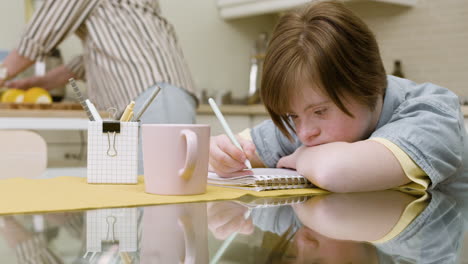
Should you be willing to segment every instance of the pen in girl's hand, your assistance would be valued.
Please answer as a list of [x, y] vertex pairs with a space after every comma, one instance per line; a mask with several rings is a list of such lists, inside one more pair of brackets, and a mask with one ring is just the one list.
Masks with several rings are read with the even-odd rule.
[[[233, 144], [238, 148], [243, 151], [244, 151], [241, 146], [240, 144], [235, 137], [227, 122], [218, 107], [214, 100], [210, 97], [208, 101], [210, 105], [221, 124], [227, 135]], [[251, 163], [247, 158], [244, 163], [245, 163], [245, 165], [248, 169], [252, 169]]]

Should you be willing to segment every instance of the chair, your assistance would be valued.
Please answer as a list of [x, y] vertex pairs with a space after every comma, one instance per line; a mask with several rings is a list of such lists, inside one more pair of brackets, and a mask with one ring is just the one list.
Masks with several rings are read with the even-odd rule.
[[37, 178], [43, 174], [47, 166], [47, 146], [45, 140], [38, 134], [32, 131], [14, 130], [0, 130], [0, 179], [13, 178], [11, 177]]

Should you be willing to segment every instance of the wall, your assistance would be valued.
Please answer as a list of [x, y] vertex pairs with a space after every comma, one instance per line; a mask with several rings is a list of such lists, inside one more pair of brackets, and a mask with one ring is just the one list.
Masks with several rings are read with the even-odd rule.
[[[231, 90], [236, 98], [246, 95], [248, 88], [249, 60], [250, 53], [258, 34], [263, 31], [271, 31], [275, 22], [275, 15], [262, 16], [234, 21], [226, 22], [219, 17], [217, 8], [214, 0], [191, 1], [181, 0], [161, 0], [160, 4], [164, 15], [175, 27], [181, 45], [193, 75], [197, 88], [206, 89], [211, 93], [215, 91], [223, 92]], [[24, 10], [24, 1], [0, 0], [0, 7], [0, 49], [12, 49], [17, 44], [25, 25]], [[75, 55], [80, 53], [82, 49], [78, 38], [71, 36], [59, 46], [66, 62]]]
[[406, 77], [417, 82], [432, 82], [448, 88], [460, 95], [468, 96], [468, 0], [419, 0], [415, 7], [409, 8], [380, 3], [364, 2], [354, 2], [348, 3], [349, 7], [365, 20], [376, 35], [380, 46], [383, 59], [387, 72], [393, 72], [393, 61], [398, 59], [402, 60], [403, 71]]
[[[25, 27], [25, 4], [23, 0], [0, 0], [0, 30], [1, 34], [0, 41], [0, 50], [10, 50], [16, 47]], [[82, 49], [78, 38], [74, 36], [71, 36], [63, 42], [60, 46], [65, 60], [71, 59], [72, 56], [81, 53]]]
[[[468, 0], [419, 0], [418, 4], [412, 8], [380, 3], [348, 1], [348, 6], [365, 20], [376, 34], [380, 45], [385, 66], [388, 72], [393, 71], [393, 60], [402, 59], [403, 70], [407, 77], [418, 82], [430, 81], [449, 88], [461, 95], [468, 96], [468, 33]], [[249, 62], [249, 55], [257, 34], [263, 31], [271, 32], [277, 16], [261, 16], [236, 20], [227, 22], [219, 18], [214, 0], [193, 1], [177, 0], [160, 0], [163, 14], [174, 24], [181, 44], [198, 88], [212, 91], [221, 91], [232, 90], [235, 97], [240, 97], [247, 93]], [[24, 1], [2, 0], [0, 4], [0, 49], [11, 49], [16, 44], [24, 26]], [[73, 37], [64, 42], [61, 47], [66, 60], [81, 52], [81, 46], [77, 38]]]
[[[468, 0], [419, 0], [416, 6], [411, 8], [397, 5], [367, 1], [347, 1], [347, 5], [367, 23], [376, 35], [380, 46], [385, 67], [388, 73], [392, 73], [394, 60], [401, 60], [406, 77], [417, 82], [432, 82], [448, 88], [462, 96], [468, 96]], [[198, 87], [202, 89], [226, 91], [231, 89], [236, 97], [246, 95], [248, 79], [249, 54], [257, 34], [262, 31], [271, 32], [276, 22], [276, 15], [260, 16], [225, 22], [219, 18], [214, 0], [196, 1], [172, 0], [161, 0], [163, 12], [175, 26], [182, 46]], [[189, 16], [185, 10], [190, 10]]]
[[[25, 13], [25, 2], [22, 0], [0, 0], [0, 50], [11, 50], [15, 48], [18, 43], [26, 24]], [[76, 36], [72, 35], [60, 44], [60, 48], [63, 57], [65, 61], [69, 61], [74, 56], [82, 52], [82, 48], [79, 40]], [[73, 95], [70, 87], [67, 87], [67, 96], [71, 99], [73, 99]], [[86, 88], [83, 83], [79, 82], [79, 87], [84, 91]], [[33, 73], [32, 69], [29, 73]]]
[[0, 40], [0, 50], [9, 50], [17, 43], [19, 38], [21, 34], [21, 30], [23, 27], [25, 19], [24, 16], [24, 2], [19, 0], [14, 1], [12, 0], [0, 0], [0, 33], [1, 31]]
[[206, 89], [211, 92], [218, 91], [222, 93], [229, 90], [233, 91], [233, 96], [237, 97], [246, 96], [248, 89], [248, 80], [250, 56], [257, 35], [262, 31], [271, 32], [276, 21], [276, 15], [269, 15], [240, 19], [227, 22], [220, 18], [214, 0], [191, 1], [183, 0], [160, 0], [163, 13], [174, 26], [195, 80], [198, 90]]
[[[163, 15], [175, 26], [179, 40], [192, 72], [198, 89], [207, 89], [210, 95], [217, 91], [221, 93], [232, 89], [234, 97], [241, 97], [247, 94], [250, 54], [256, 38], [259, 33], [265, 31], [271, 31], [275, 22], [276, 15], [269, 15], [227, 22], [219, 18], [214, 0], [190, 1], [184, 0], [160, 0]], [[60, 166], [77, 166], [82, 165], [86, 160], [80, 159], [81, 147], [81, 136], [79, 132], [60, 132], [52, 131], [40, 133], [48, 141], [49, 155], [49, 167]], [[0, 49], [12, 50], [17, 44], [25, 25], [24, 0], [0, 0]], [[60, 46], [64, 60], [68, 61], [74, 56], [82, 52], [82, 47], [77, 37], [71, 36], [64, 41]], [[67, 89], [67, 96], [72, 99], [74, 94]], [[80, 87], [85, 90], [84, 85], [80, 82]]]

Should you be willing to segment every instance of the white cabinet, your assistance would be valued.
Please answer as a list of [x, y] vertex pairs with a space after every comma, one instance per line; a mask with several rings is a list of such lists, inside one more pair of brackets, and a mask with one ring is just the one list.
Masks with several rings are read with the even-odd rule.
[[47, 143], [48, 163], [47, 167], [81, 167], [86, 166], [87, 160], [87, 130], [78, 130], [74, 131], [70, 130], [37, 130], [35, 132], [42, 136]]
[[218, 6], [221, 17], [225, 19], [231, 19], [263, 14], [280, 12], [286, 10], [291, 9], [310, 2], [310, 0], [218, 0]]
[[[315, 0], [217, 0], [217, 4], [219, 11], [221, 17], [227, 20], [232, 19], [251, 16], [272, 13], [277, 13], [283, 11], [292, 9], [308, 3]], [[368, 1], [379, 2], [402, 5], [407, 6], [414, 6], [418, 0], [365, 0]], [[354, 1], [352, 0], [345, 0], [348, 1]]]

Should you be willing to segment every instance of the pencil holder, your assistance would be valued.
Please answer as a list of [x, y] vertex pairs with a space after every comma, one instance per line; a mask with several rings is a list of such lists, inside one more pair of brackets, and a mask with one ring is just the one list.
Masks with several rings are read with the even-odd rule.
[[[108, 209], [90, 210], [86, 212], [86, 252], [87, 252], [83, 258], [92, 257], [98, 252], [106, 252], [106, 247], [117, 246], [119, 252], [135, 252], [138, 250], [137, 243], [137, 235], [138, 231], [137, 227], [138, 213], [137, 208], [112, 208]], [[93, 263], [92, 261], [85, 263]]]
[[94, 183], [129, 184], [137, 184], [138, 154], [138, 150], [139, 122], [100, 121], [88, 121], [88, 147], [87, 170], [87, 183]]

